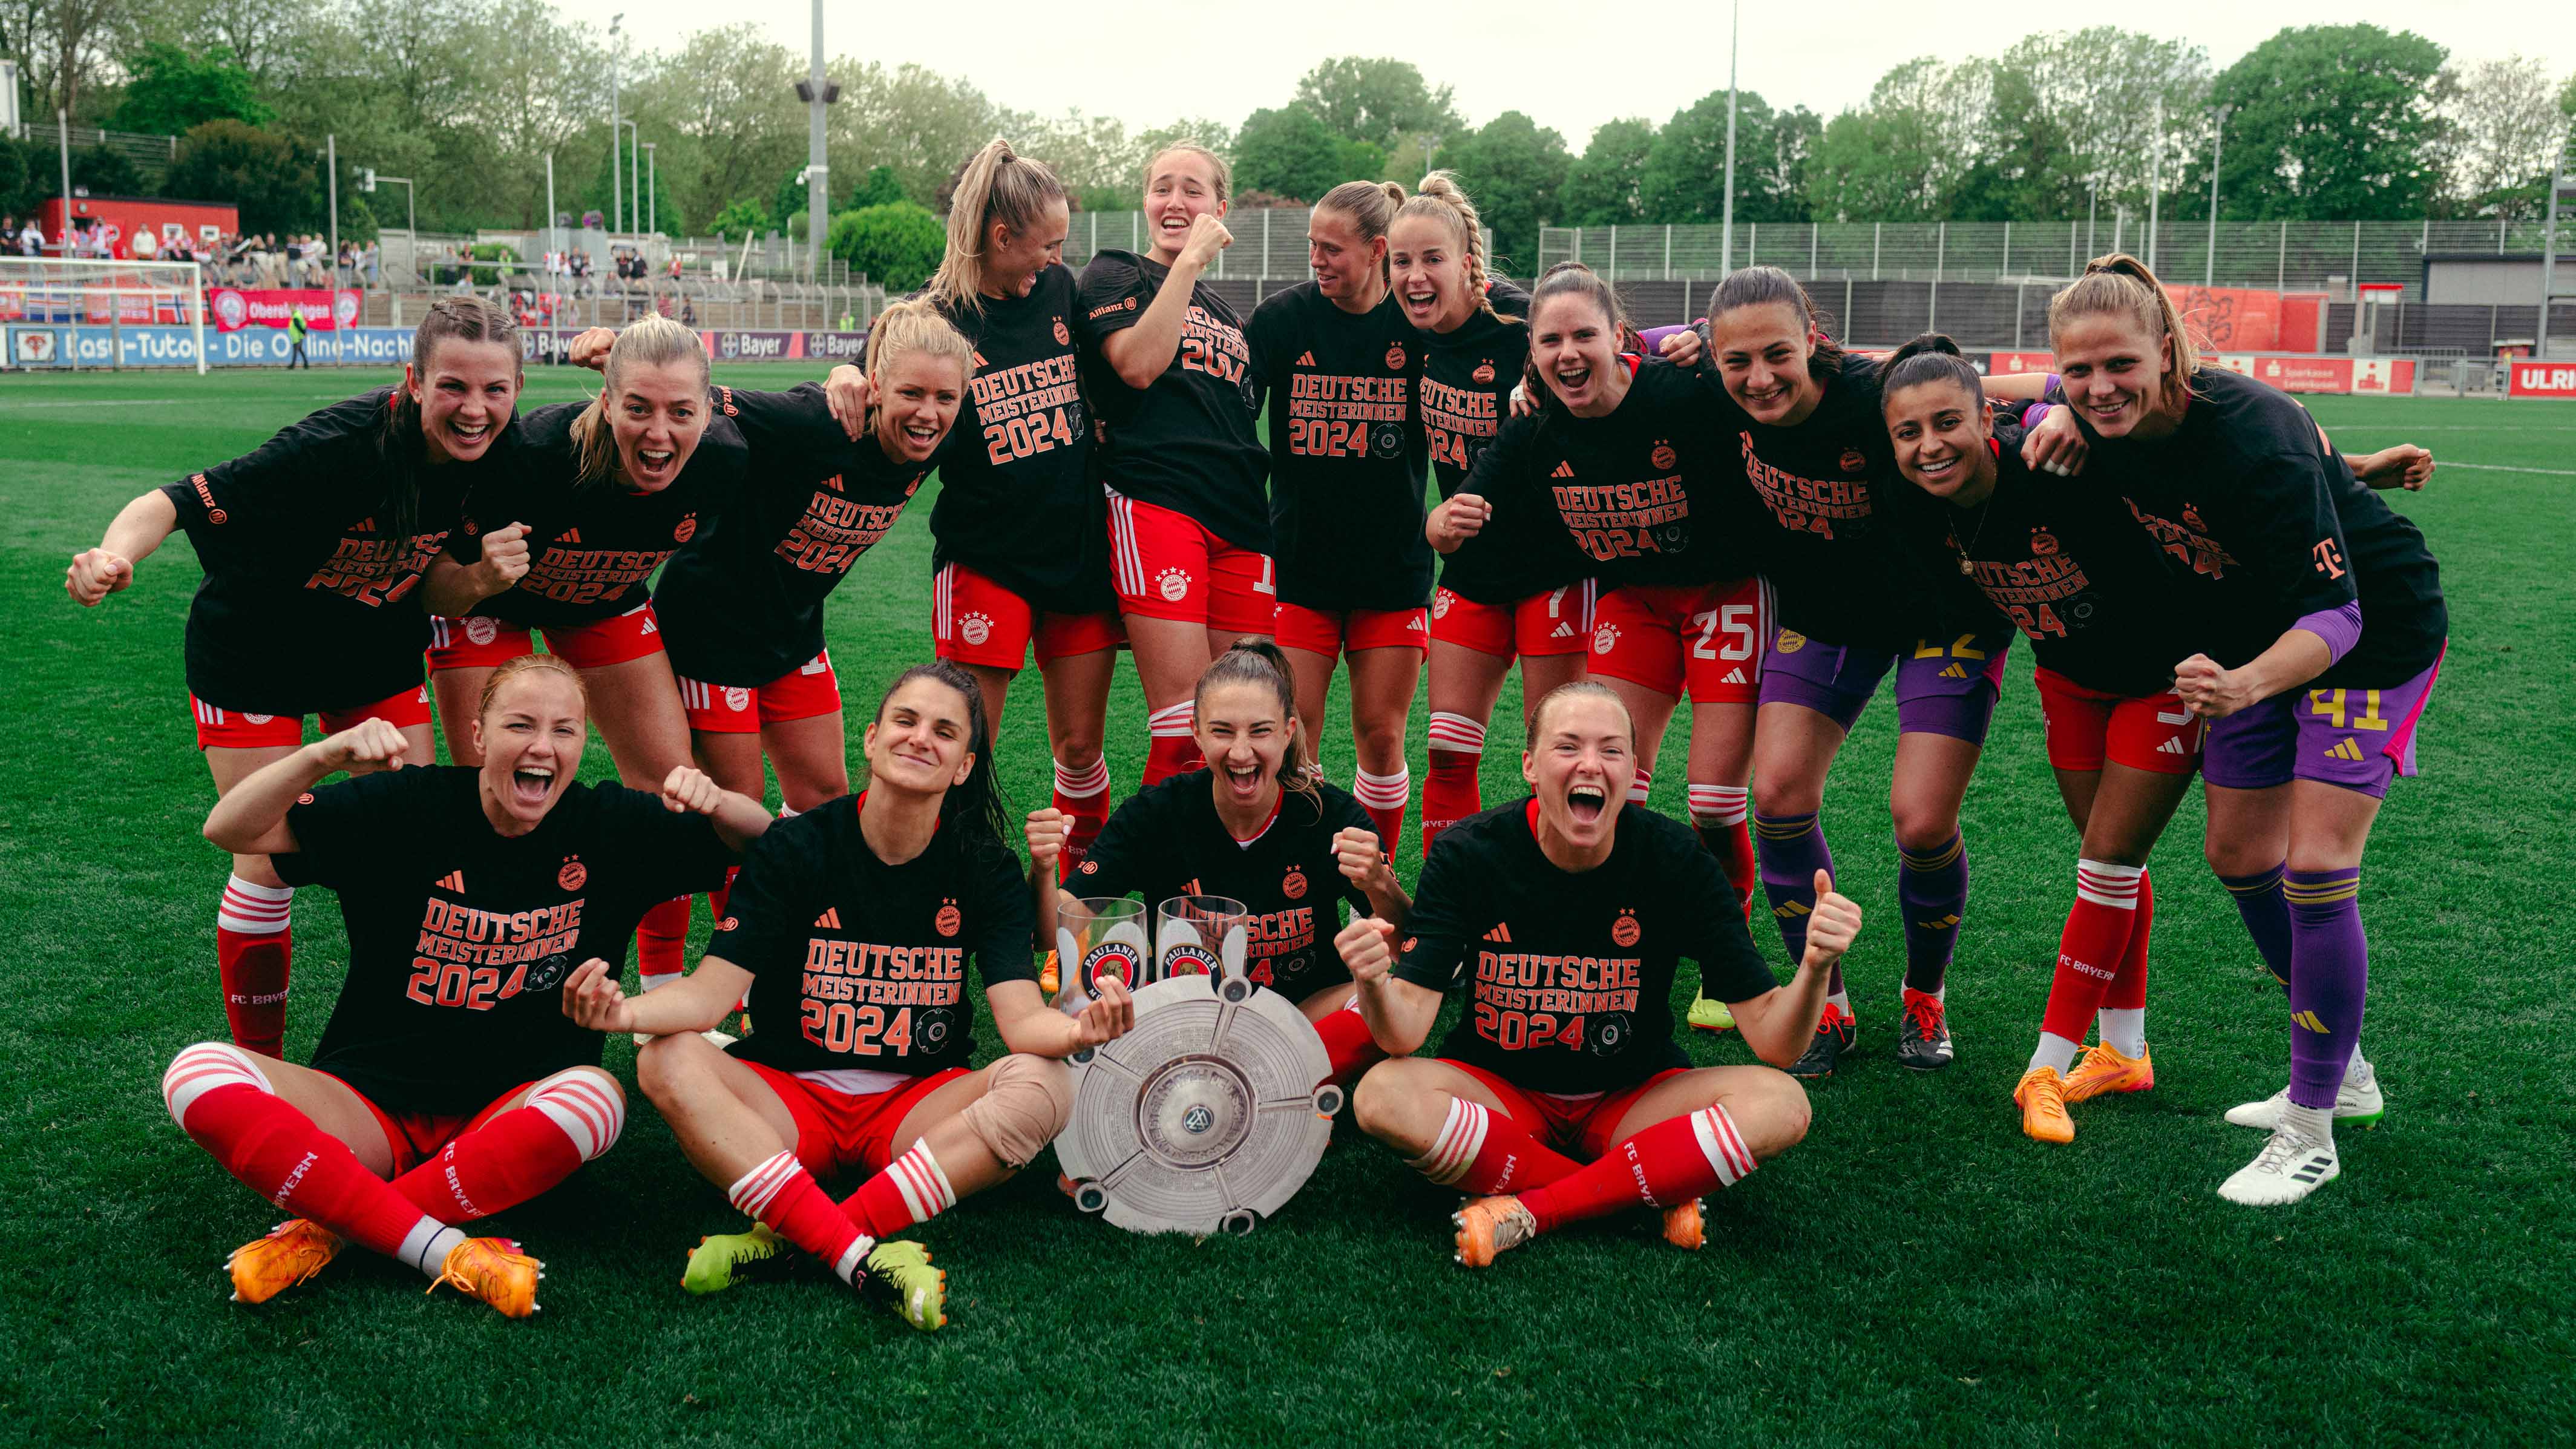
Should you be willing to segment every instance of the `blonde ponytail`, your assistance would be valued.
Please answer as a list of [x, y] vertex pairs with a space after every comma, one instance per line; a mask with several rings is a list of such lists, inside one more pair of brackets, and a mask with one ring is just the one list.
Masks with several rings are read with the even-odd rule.
[[1457, 247], [1466, 260], [1466, 284], [1478, 307], [1499, 322], [1519, 321], [1496, 314], [1490, 302], [1490, 283], [1484, 237], [1478, 212], [1451, 171], [1437, 169], [1426, 176], [1410, 199], [1401, 201], [1392, 218], [1425, 217], [1435, 219], [1451, 230]]
[[952, 309], [981, 312], [991, 228], [998, 222], [1016, 234], [1036, 229], [1051, 206], [1068, 202], [1066, 189], [1056, 174], [1044, 163], [1020, 156], [1006, 139], [995, 137], [967, 162], [953, 194], [942, 263], [925, 291]]
[[2199, 364], [2199, 353], [2171, 297], [2146, 264], [2131, 254], [2115, 253], [2090, 260], [2082, 276], [2050, 300], [2048, 319], [2052, 342], [2070, 319], [2091, 315], [2116, 315], [2128, 318], [2160, 344], [2171, 341], [2172, 370], [2165, 382], [2170, 402], [2173, 393], [2187, 393]]

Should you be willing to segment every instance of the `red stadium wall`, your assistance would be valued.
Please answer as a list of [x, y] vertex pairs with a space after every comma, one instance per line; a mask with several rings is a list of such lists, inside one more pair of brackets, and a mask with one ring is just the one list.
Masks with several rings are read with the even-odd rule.
[[2517, 360], [2510, 365], [2509, 397], [2576, 399], [2576, 362], [2534, 362]]
[[[211, 245], [217, 237], [238, 232], [238, 208], [226, 203], [93, 196], [70, 199], [75, 225], [85, 227], [93, 221], [104, 221], [110, 230], [115, 258], [133, 259], [132, 240], [138, 231], [148, 228], [159, 238], [178, 237]], [[44, 199], [39, 211], [48, 240], [61, 236], [64, 199], [58, 196]]]
[[[2211, 352], [2203, 357], [2204, 363], [2258, 378], [2288, 392], [2381, 395], [2407, 395], [2412, 393], [2417, 363], [2406, 358], [2346, 358], [2276, 353]], [[1988, 374], [2053, 371], [2054, 359], [2049, 353], [1999, 352], [1989, 354]], [[2561, 364], [2554, 370], [2567, 376], [2567, 392], [2521, 393], [2516, 395], [2576, 396], [2576, 365]]]
[[2219, 352], [2261, 352], [2279, 349], [2281, 294], [2265, 289], [2186, 287], [2174, 290], [2175, 303], [2195, 341], [2203, 350]]

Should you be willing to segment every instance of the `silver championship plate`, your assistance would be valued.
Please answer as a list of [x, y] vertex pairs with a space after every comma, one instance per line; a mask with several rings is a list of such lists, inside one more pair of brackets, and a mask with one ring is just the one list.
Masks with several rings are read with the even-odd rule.
[[1221, 944], [1216, 975], [1173, 975], [1136, 991], [1134, 1027], [1117, 1041], [1073, 1056], [1077, 1095], [1069, 1124], [1054, 1144], [1078, 1207], [1134, 1232], [1246, 1233], [1294, 1196], [1321, 1158], [1344, 1093], [1329, 1080], [1330, 1060], [1313, 1026], [1293, 1003], [1246, 978], [1241, 954]]

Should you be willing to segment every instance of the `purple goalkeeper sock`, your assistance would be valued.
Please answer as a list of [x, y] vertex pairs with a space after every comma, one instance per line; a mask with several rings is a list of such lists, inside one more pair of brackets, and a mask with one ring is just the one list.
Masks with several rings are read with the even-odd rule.
[[[1803, 959], [1809, 917], [1815, 904], [1814, 875], [1819, 870], [1833, 872], [1832, 856], [1816, 814], [1768, 817], [1756, 811], [1753, 820], [1758, 848], [1759, 873], [1764, 892], [1772, 907], [1792, 970]], [[1844, 990], [1839, 961], [1830, 973], [1829, 994]]]
[[2291, 982], [2292, 930], [2290, 915], [2283, 894], [2284, 866], [2276, 865], [2266, 870], [2243, 876], [2221, 876], [2267, 968], [2286, 990]]
[[1926, 852], [1906, 851], [1901, 844], [1898, 889], [1904, 924], [1907, 958], [1904, 986], [1922, 993], [1941, 992], [1952, 957], [1968, 894], [1969, 870], [1962, 837], [1955, 831], [1946, 842]]
[[2282, 885], [2291, 927], [2290, 1003], [2293, 1023], [2290, 1102], [2303, 1107], [2332, 1109], [2356, 1045], [2364, 1014], [2368, 971], [2367, 942], [2358, 907], [2358, 868], [2322, 872], [2286, 871]]

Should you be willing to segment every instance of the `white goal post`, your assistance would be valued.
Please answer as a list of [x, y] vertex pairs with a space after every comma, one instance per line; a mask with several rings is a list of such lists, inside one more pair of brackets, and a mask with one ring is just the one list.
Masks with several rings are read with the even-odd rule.
[[192, 366], [201, 375], [209, 370], [202, 268], [195, 262], [0, 256], [0, 368], [30, 370]]

